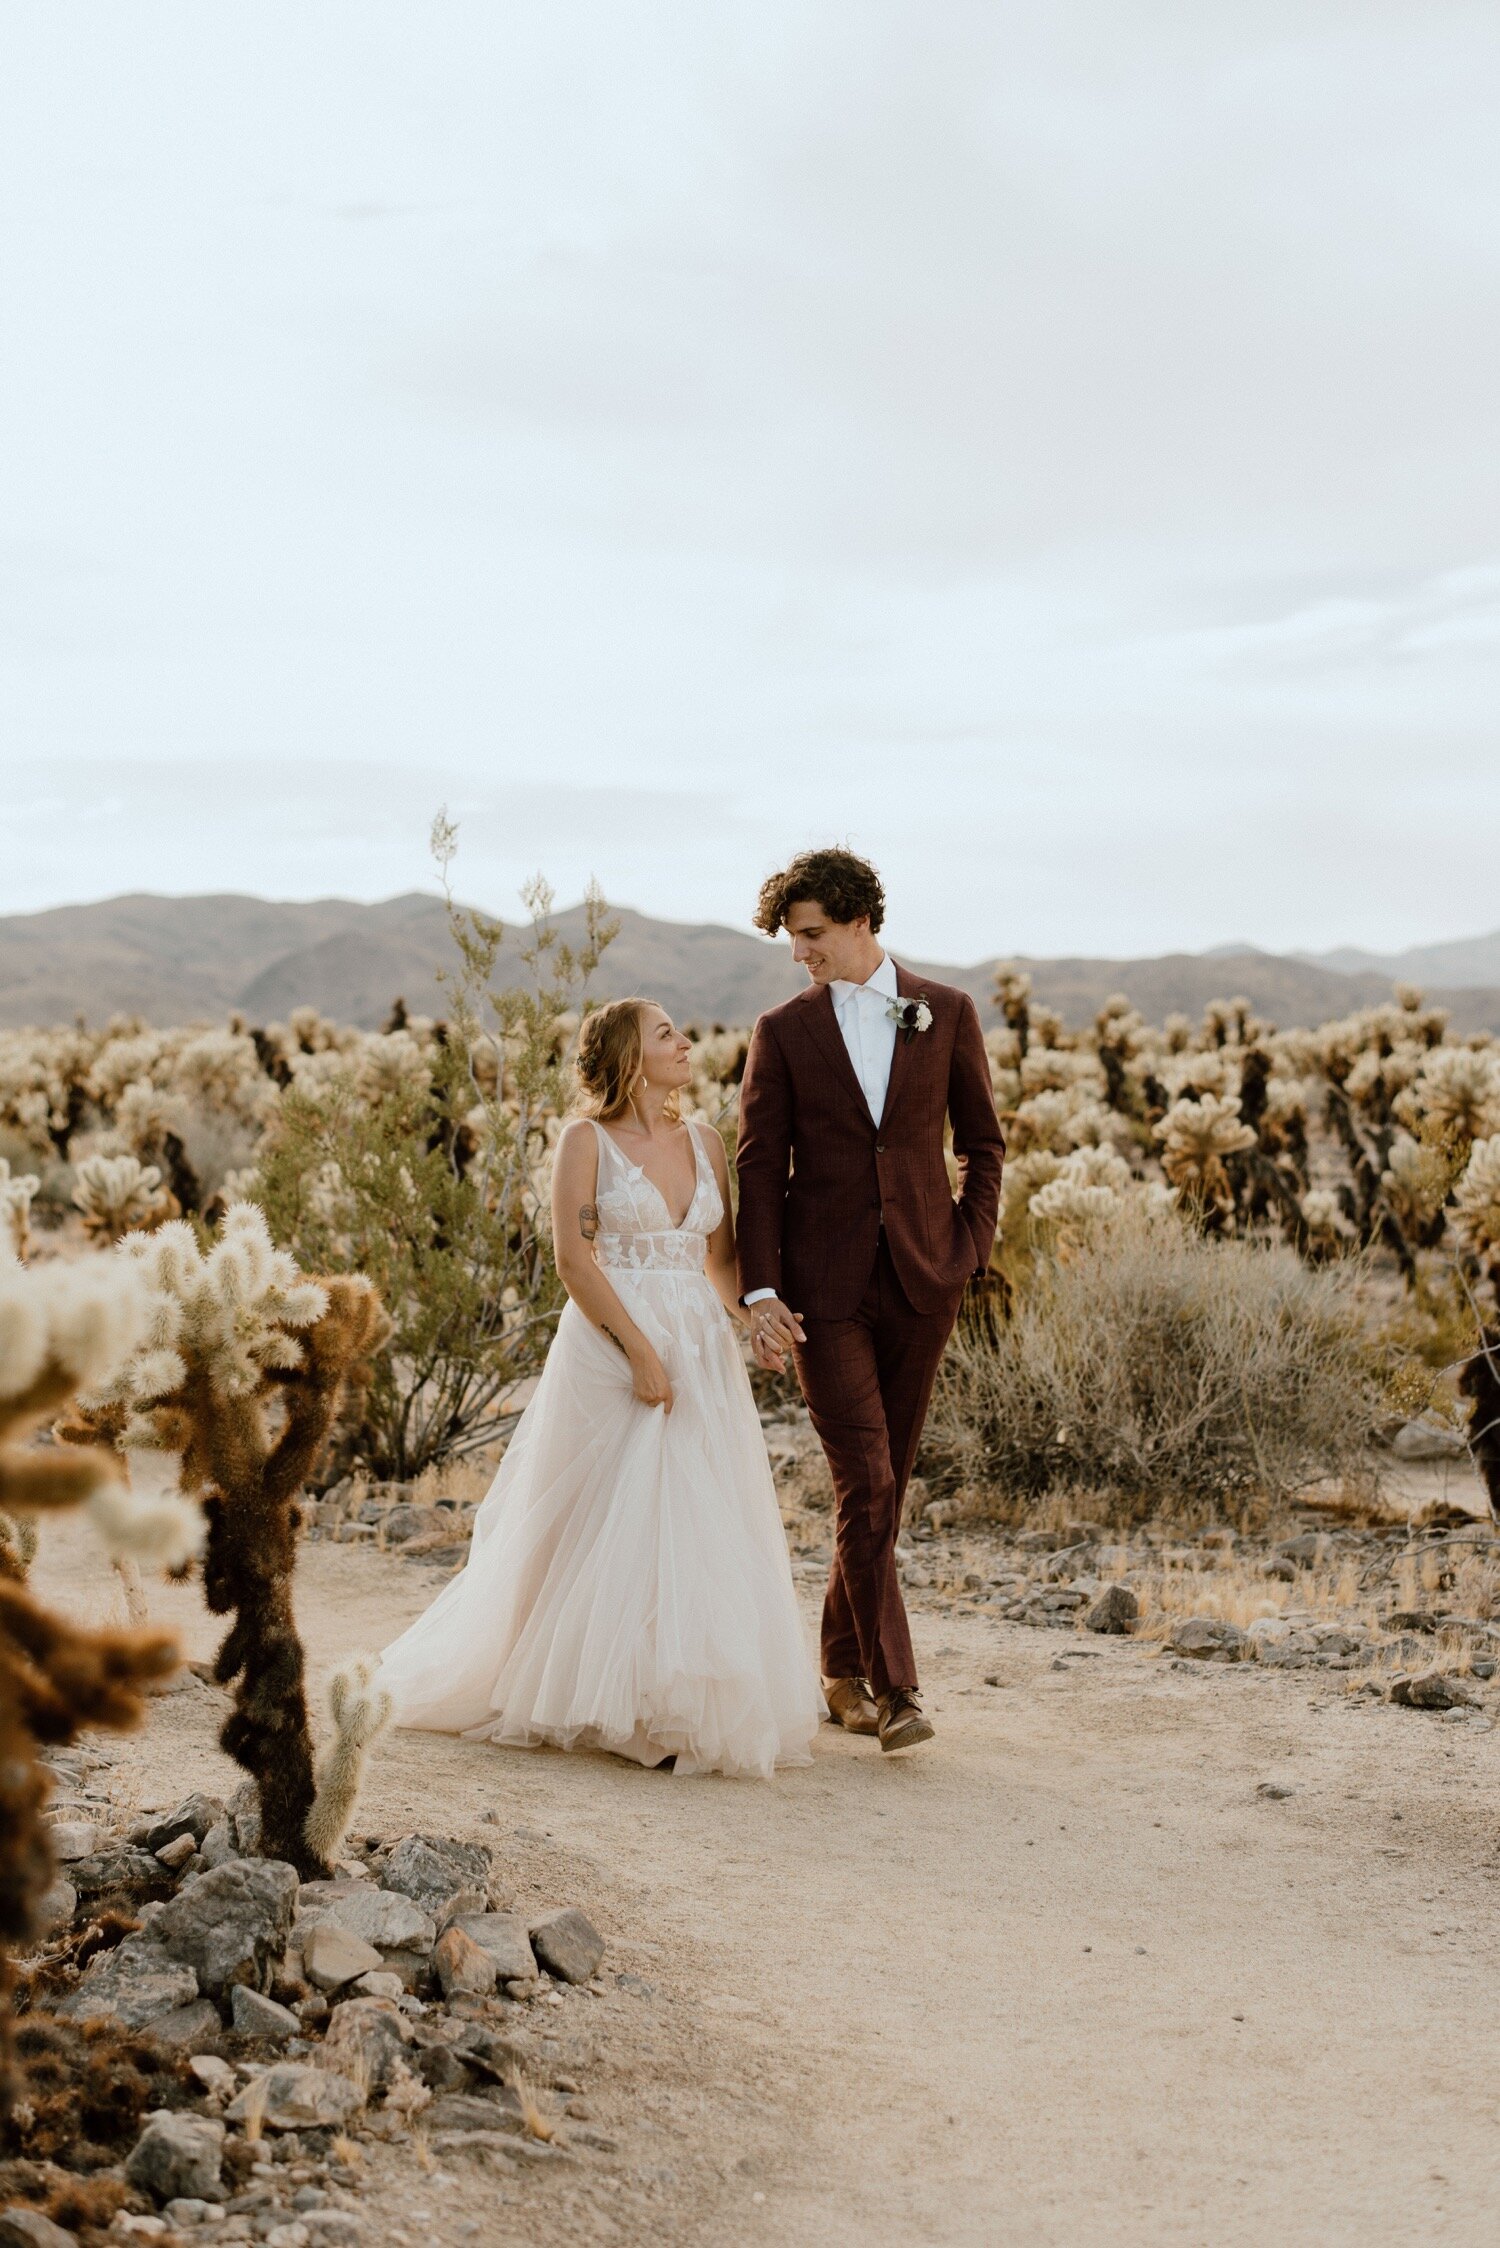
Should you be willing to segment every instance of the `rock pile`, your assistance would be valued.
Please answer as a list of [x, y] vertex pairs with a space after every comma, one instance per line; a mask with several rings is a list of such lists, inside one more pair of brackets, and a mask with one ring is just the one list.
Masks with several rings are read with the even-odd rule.
[[320, 1497], [303, 1501], [304, 1537], [311, 1542], [325, 1541], [397, 1550], [415, 1559], [466, 1547], [478, 1503], [441, 1498], [429, 1501], [419, 1494], [419, 1487], [398, 1482], [370, 1483], [346, 1478]]
[[[380, 2239], [359, 2203], [358, 2138], [399, 2139], [418, 2115], [430, 2147], [517, 2167], [610, 2146], [553, 2101], [545, 2113], [534, 2086], [580, 2087], [549, 2064], [531, 2009], [597, 1977], [605, 1945], [583, 1912], [566, 1906], [539, 1915], [507, 1908], [488, 1846], [428, 1834], [364, 1842], [328, 1881], [302, 1882], [292, 1866], [257, 1856], [253, 1789], [224, 1802], [195, 1793], [166, 1814], [123, 1825], [88, 1778], [105, 1760], [62, 1751], [52, 1761], [66, 1791], [52, 1824], [68, 1877], [57, 1885], [49, 1941], [21, 1970], [34, 2043], [132, 2033], [153, 2058], [152, 2107], [111, 2162], [89, 2147], [89, 2205], [105, 2214], [82, 2238], [157, 2237], [209, 2226], [216, 2241], [266, 2241], [270, 2248], [333, 2248]], [[75, 2239], [53, 2219], [72, 2208], [66, 2162], [37, 2157], [23, 2107], [0, 2166], [0, 2241]]]

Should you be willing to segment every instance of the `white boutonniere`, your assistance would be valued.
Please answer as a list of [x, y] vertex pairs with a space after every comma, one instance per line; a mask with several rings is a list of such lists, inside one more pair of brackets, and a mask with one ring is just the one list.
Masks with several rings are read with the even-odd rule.
[[933, 1020], [932, 1010], [925, 997], [920, 996], [915, 999], [894, 999], [887, 1008], [888, 1019], [893, 1022], [906, 1041], [930, 1028]]

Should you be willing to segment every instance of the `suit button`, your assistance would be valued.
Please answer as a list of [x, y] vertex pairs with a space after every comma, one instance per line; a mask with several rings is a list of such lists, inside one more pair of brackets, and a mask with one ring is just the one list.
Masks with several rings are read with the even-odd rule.
[[878, 1154], [885, 1152], [885, 1143], [877, 1142], [875, 1152]]

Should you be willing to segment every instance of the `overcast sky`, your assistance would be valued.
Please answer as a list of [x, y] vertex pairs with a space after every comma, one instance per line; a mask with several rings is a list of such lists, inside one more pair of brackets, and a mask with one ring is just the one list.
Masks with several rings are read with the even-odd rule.
[[426, 828], [439, 801], [461, 821], [460, 889], [503, 913], [528, 870], [669, 917], [746, 922], [761, 874], [798, 846], [840, 838], [878, 859], [892, 894], [891, 936], [924, 957], [1359, 942], [1382, 950], [1494, 924], [1500, 843], [1500, 18], [1449, 0], [1049, 0], [1045, 8], [935, 0], [360, 0], [8, 1], [0, 27], [0, 732], [3, 911], [140, 889], [377, 897], [430, 882]]

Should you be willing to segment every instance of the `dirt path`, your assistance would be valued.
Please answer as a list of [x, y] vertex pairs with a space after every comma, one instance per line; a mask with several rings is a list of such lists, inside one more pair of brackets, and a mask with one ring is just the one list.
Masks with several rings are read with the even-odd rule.
[[[359, 1825], [385, 1834], [420, 1827], [491, 1840], [521, 1896], [580, 1902], [610, 1937], [610, 1997], [571, 1996], [557, 2019], [598, 2056], [585, 2074], [595, 2117], [618, 2136], [619, 2153], [519, 2187], [449, 2177], [406, 2238], [842, 2247], [846, 2244], [1306, 2243], [1491, 2242], [1500, 2198], [1500, 2022], [1497, 2018], [1497, 1734], [1347, 1698], [1337, 1680], [1174, 1668], [1125, 1643], [1066, 1658], [1071, 1637], [917, 1610], [913, 1619], [939, 1740], [905, 1761], [826, 1730], [814, 1767], [765, 1786], [649, 1775], [608, 1759], [506, 1752], [424, 1736], [388, 1736], [373, 1763]], [[323, 1544], [305, 1552], [298, 1611], [323, 1666], [387, 1639], [430, 1598], [437, 1576], [396, 1558]], [[218, 1697], [199, 1686], [164, 1700], [148, 1732], [121, 1748], [118, 1793], [141, 1805], [231, 1778], [213, 1743]], [[38, 1579], [70, 1608], [112, 1612], [112, 1584], [82, 1532], [68, 1525], [47, 1537]], [[164, 1588], [152, 1601], [205, 1656], [217, 1637], [191, 1588]]]

